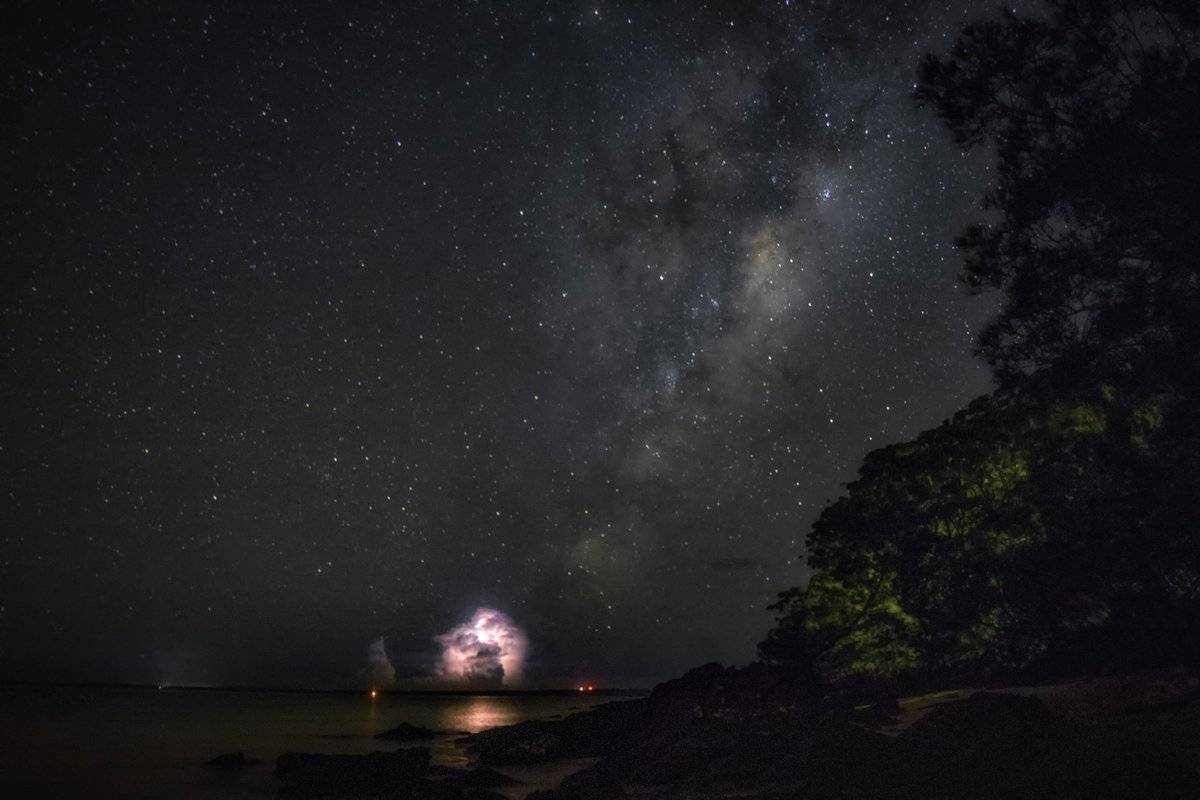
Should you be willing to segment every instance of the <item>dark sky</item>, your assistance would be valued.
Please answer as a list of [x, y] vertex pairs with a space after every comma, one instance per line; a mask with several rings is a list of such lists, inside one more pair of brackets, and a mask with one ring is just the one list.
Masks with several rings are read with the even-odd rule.
[[313, 5], [116, 3], [105, 9], [40, 2], [7, 4], [0, 25], [0, 313], [3, 357], [0, 540], [0, 678], [353, 686], [380, 635], [402, 680], [430, 672], [440, 652], [434, 640], [484, 605], [507, 612], [529, 635], [526, 683], [646, 684], [707, 660], [747, 662], [770, 623], [770, 598], [807, 575], [799, 557], [807, 527], [869, 450], [929, 428], [990, 385], [970, 342], [992, 305], [958, 290], [953, 235], [978, 212], [987, 156], [965, 156], [910, 94], [920, 53], [947, 47], [964, 23], [991, 9], [955, 2], [598, 3], [334, 3]]

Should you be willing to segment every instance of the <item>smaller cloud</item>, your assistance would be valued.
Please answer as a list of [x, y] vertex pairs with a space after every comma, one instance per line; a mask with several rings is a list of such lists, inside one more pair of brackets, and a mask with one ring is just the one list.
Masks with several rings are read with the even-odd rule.
[[375, 688], [389, 688], [395, 684], [395, 669], [387, 654], [385, 646], [385, 639], [381, 636], [369, 644], [367, 651], [368, 668], [367, 668], [368, 676], [371, 686]]

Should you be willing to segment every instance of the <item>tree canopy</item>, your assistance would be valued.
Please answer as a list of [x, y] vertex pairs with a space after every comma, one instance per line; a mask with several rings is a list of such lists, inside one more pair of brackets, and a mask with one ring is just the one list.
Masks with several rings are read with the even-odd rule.
[[990, 146], [996, 154], [995, 179], [984, 200], [991, 217], [962, 234], [963, 281], [971, 290], [1003, 292], [1004, 306], [979, 339], [979, 350], [995, 370], [1001, 387], [930, 432], [869, 454], [844, 496], [827, 506], [806, 537], [809, 585], [784, 592], [774, 607], [780, 620], [759, 648], [766, 661], [802, 667], [815, 679], [1035, 669], [1066, 671], [1126, 663], [1200, 663], [1200, 288], [1200, 6], [1188, 1], [1054, 0], [1039, 17], [1013, 13], [968, 26], [948, 55], [923, 60], [915, 99], [935, 111], [963, 146]]
[[1001, 289], [1005, 295], [1004, 309], [982, 335], [979, 349], [1005, 380], [1056, 364], [1111, 369], [1158, 348], [1194, 353], [1197, 343], [1198, 254], [1200, 245], [1200, 97], [1200, 6], [1190, 0], [1055, 0], [1044, 17], [1006, 16], [967, 27], [948, 57], [927, 56], [921, 64], [916, 99], [934, 110], [963, 145], [991, 145], [997, 154], [995, 181], [984, 201], [999, 219], [970, 227], [958, 241], [964, 257], [963, 282], [974, 290]]

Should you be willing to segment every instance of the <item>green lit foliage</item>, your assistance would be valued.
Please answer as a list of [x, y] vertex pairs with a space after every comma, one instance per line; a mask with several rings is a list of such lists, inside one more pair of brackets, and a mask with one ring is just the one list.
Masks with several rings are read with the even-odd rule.
[[1061, 404], [1052, 411], [1051, 425], [1063, 433], [1088, 434], [1103, 434], [1108, 424], [1103, 409], [1093, 404]]
[[978, 343], [1002, 387], [916, 439], [871, 452], [844, 496], [827, 506], [805, 540], [812, 581], [779, 597], [778, 623], [760, 649], [767, 661], [804, 665], [811, 677], [1048, 670], [1187, 662], [1200, 669], [1200, 254], [1200, 5], [1190, 0], [1049, 0], [1033, 15], [1004, 10], [998, 19], [967, 26], [949, 55], [924, 59], [915, 97], [935, 112], [963, 146], [989, 145], [997, 158], [993, 184], [984, 198], [992, 219], [968, 228], [958, 242], [965, 261], [961, 278], [970, 290], [1003, 292], [1004, 303]]
[[[815, 524], [807, 540], [809, 564], [818, 572], [804, 597], [807, 625], [834, 629], [830, 652], [848, 673], [864, 672], [878, 661], [893, 671], [948, 665], [977, 657], [995, 636], [1003, 614], [1005, 579], [994, 567], [997, 560], [1009, 559], [1039, 537], [1039, 523], [1024, 500], [1023, 489], [1030, 476], [1030, 456], [1011, 426], [999, 425], [1001, 412], [991, 399], [977, 402], [950, 421], [913, 441], [875, 451], [867, 456], [857, 481], [849, 485], [847, 495], [829, 506]], [[855, 619], [879, 615], [904, 624], [874, 625], [867, 633], [829, 613], [816, 617], [807, 610], [819, 604], [813, 594], [825, 595], [823, 602], [833, 605], [849, 595], [873, 607], [856, 613]], [[887, 591], [849, 593], [845, 586], [862, 586], [864, 574], [888, 575]], [[794, 603], [780, 611], [794, 614], [800, 607]], [[828, 587], [841, 587], [835, 595]]]
[[787, 614], [787, 624], [773, 631], [762, 647], [764, 656], [776, 662], [807, 661], [824, 681], [854, 675], [893, 675], [908, 672], [919, 666], [919, 654], [910, 643], [916, 636], [919, 622], [900, 605], [892, 576], [875, 569], [868, 569], [850, 581], [841, 581], [829, 575], [816, 575], [806, 588], [786, 591], [773, 608]]
[[998, 162], [985, 201], [993, 220], [969, 228], [960, 239], [967, 288], [1002, 291], [1005, 303], [978, 343], [1002, 387], [932, 431], [867, 455], [856, 480], [818, 517], [806, 540], [811, 582], [779, 596], [777, 625], [760, 648], [764, 660], [799, 665], [814, 679], [1039, 669], [1065, 671], [1130, 664], [1200, 663], [1200, 224], [1200, 6], [1191, 0], [1047, 0], [1038, 16], [1005, 11], [999, 19], [967, 26], [949, 56], [924, 60], [916, 94], [965, 146], [990, 145]]
[[[910, 441], [870, 452], [846, 494], [825, 508], [807, 537], [807, 559], [815, 574], [807, 586], [784, 593], [775, 607], [780, 622], [762, 646], [763, 658], [780, 663], [807, 659], [824, 680], [923, 673], [991, 673], [1044, 665], [1081, 665], [1109, 660], [1118, 640], [1146, 655], [1148, 635], [1164, 659], [1184, 657], [1167, 634], [1135, 626], [1129, 616], [1155, 607], [1159, 626], [1183, 643], [1187, 609], [1200, 612], [1200, 564], [1192, 536], [1146, 526], [1151, 514], [1161, 514], [1162, 459], [1181, 444], [1162, 432], [1184, 407], [1160, 397], [1136, 398], [1108, 387], [1072, 400], [1035, 401], [1038, 392], [1010, 392], [982, 398], [941, 426]], [[1179, 451], [1194, 476], [1200, 459]]]
[[1132, 417], [1130, 429], [1130, 441], [1141, 453], [1148, 453], [1150, 445], [1150, 440], [1154, 433], [1162, 428], [1164, 423], [1164, 405], [1168, 402], [1168, 398], [1163, 395], [1157, 395], [1141, 401], [1132, 408]]

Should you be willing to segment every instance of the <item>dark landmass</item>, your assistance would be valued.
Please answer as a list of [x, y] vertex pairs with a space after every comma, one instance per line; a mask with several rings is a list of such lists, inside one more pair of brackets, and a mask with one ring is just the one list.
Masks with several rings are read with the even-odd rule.
[[430, 739], [436, 736], [450, 735], [463, 736], [467, 733], [463, 731], [436, 730], [414, 725], [407, 723], [400, 723], [399, 725], [391, 729], [375, 734], [373, 738], [381, 740], [400, 741], [409, 741]]
[[460, 779], [462, 783], [469, 786], [484, 787], [499, 787], [517, 785], [520, 781], [491, 768], [485, 766], [464, 772]]
[[205, 767], [210, 768], [232, 771], [238, 771], [246, 767], [262, 763], [263, 762], [247, 758], [243, 752], [237, 752], [235, 753], [226, 753], [217, 756], [203, 763]]
[[[1200, 698], [1195, 677], [1184, 668], [1096, 678], [1040, 687], [992, 687], [904, 697], [860, 686], [817, 689], [782, 670], [760, 662], [738, 669], [709, 664], [656, 687], [647, 697], [608, 703], [558, 719], [533, 720], [469, 735], [462, 740], [478, 766], [468, 771], [431, 765], [429, 748], [419, 747], [361, 755], [284, 754], [275, 764], [281, 795], [303, 797], [496, 798], [489, 790], [519, 783], [498, 770], [508, 767], [550, 766], [578, 758], [595, 762], [566, 778], [557, 789], [530, 793], [531, 800], [614, 800], [632, 797], [699, 800], [734, 797], [756, 800], [869, 798], [873, 800], [926, 800], [944, 798], [1051, 800], [1114, 800], [1139, 797], [1200, 798]], [[403, 724], [388, 732], [397, 740], [426, 738], [439, 732]], [[232, 768], [245, 756], [230, 753], [209, 763]]]
[[877, 798], [881, 800], [927, 800], [931, 798], [1042, 798], [1058, 800], [1147, 797], [1200, 798], [1200, 704], [1194, 691], [1169, 702], [1129, 708], [1091, 719], [1072, 718], [1054, 711], [1043, 700], [1005, 690], [953, 694], [949, 700], [900, 704], [895, 697], [827, 696], [816, 700], [799, 696], [779, 674], [759, 664], [737, 670], [709, 664], [656, 688], [648, 698], [608, 704], [555, 721], [532, 721], [471, 735], [469, 749], [485, 766], [528, 765], [574, 758], [599, 758], [595, 765], [568, 777], [558, 790], [529, 795], [537, 800], [604, 800], [637, 796], [664, 798]]
[[409, 800], [500, 800], [502, 796], [488, 791], [482, 787], [509, 785], [517, 782], [488, 768], [469, 772], [431, 766], [429, 748], [404, 748], [390, 753], [377, 752], [366, 755], [332, 755], [288, 752], [277, 759], [275, 771], [281, 796], [319, 798], [337, 797], [346, 798], [384, 796], [405, 798]]
[[407, 748], [388, 753], [377, 752], [366, 755], [334, 755], [288, 752], [277, 758], [275, 770], [281, 793], [302, 796], [326, 796], [341, 793], [359, 794], [407, 787], [423, 779], [429, 769], [430, 753], [427, 748]]

